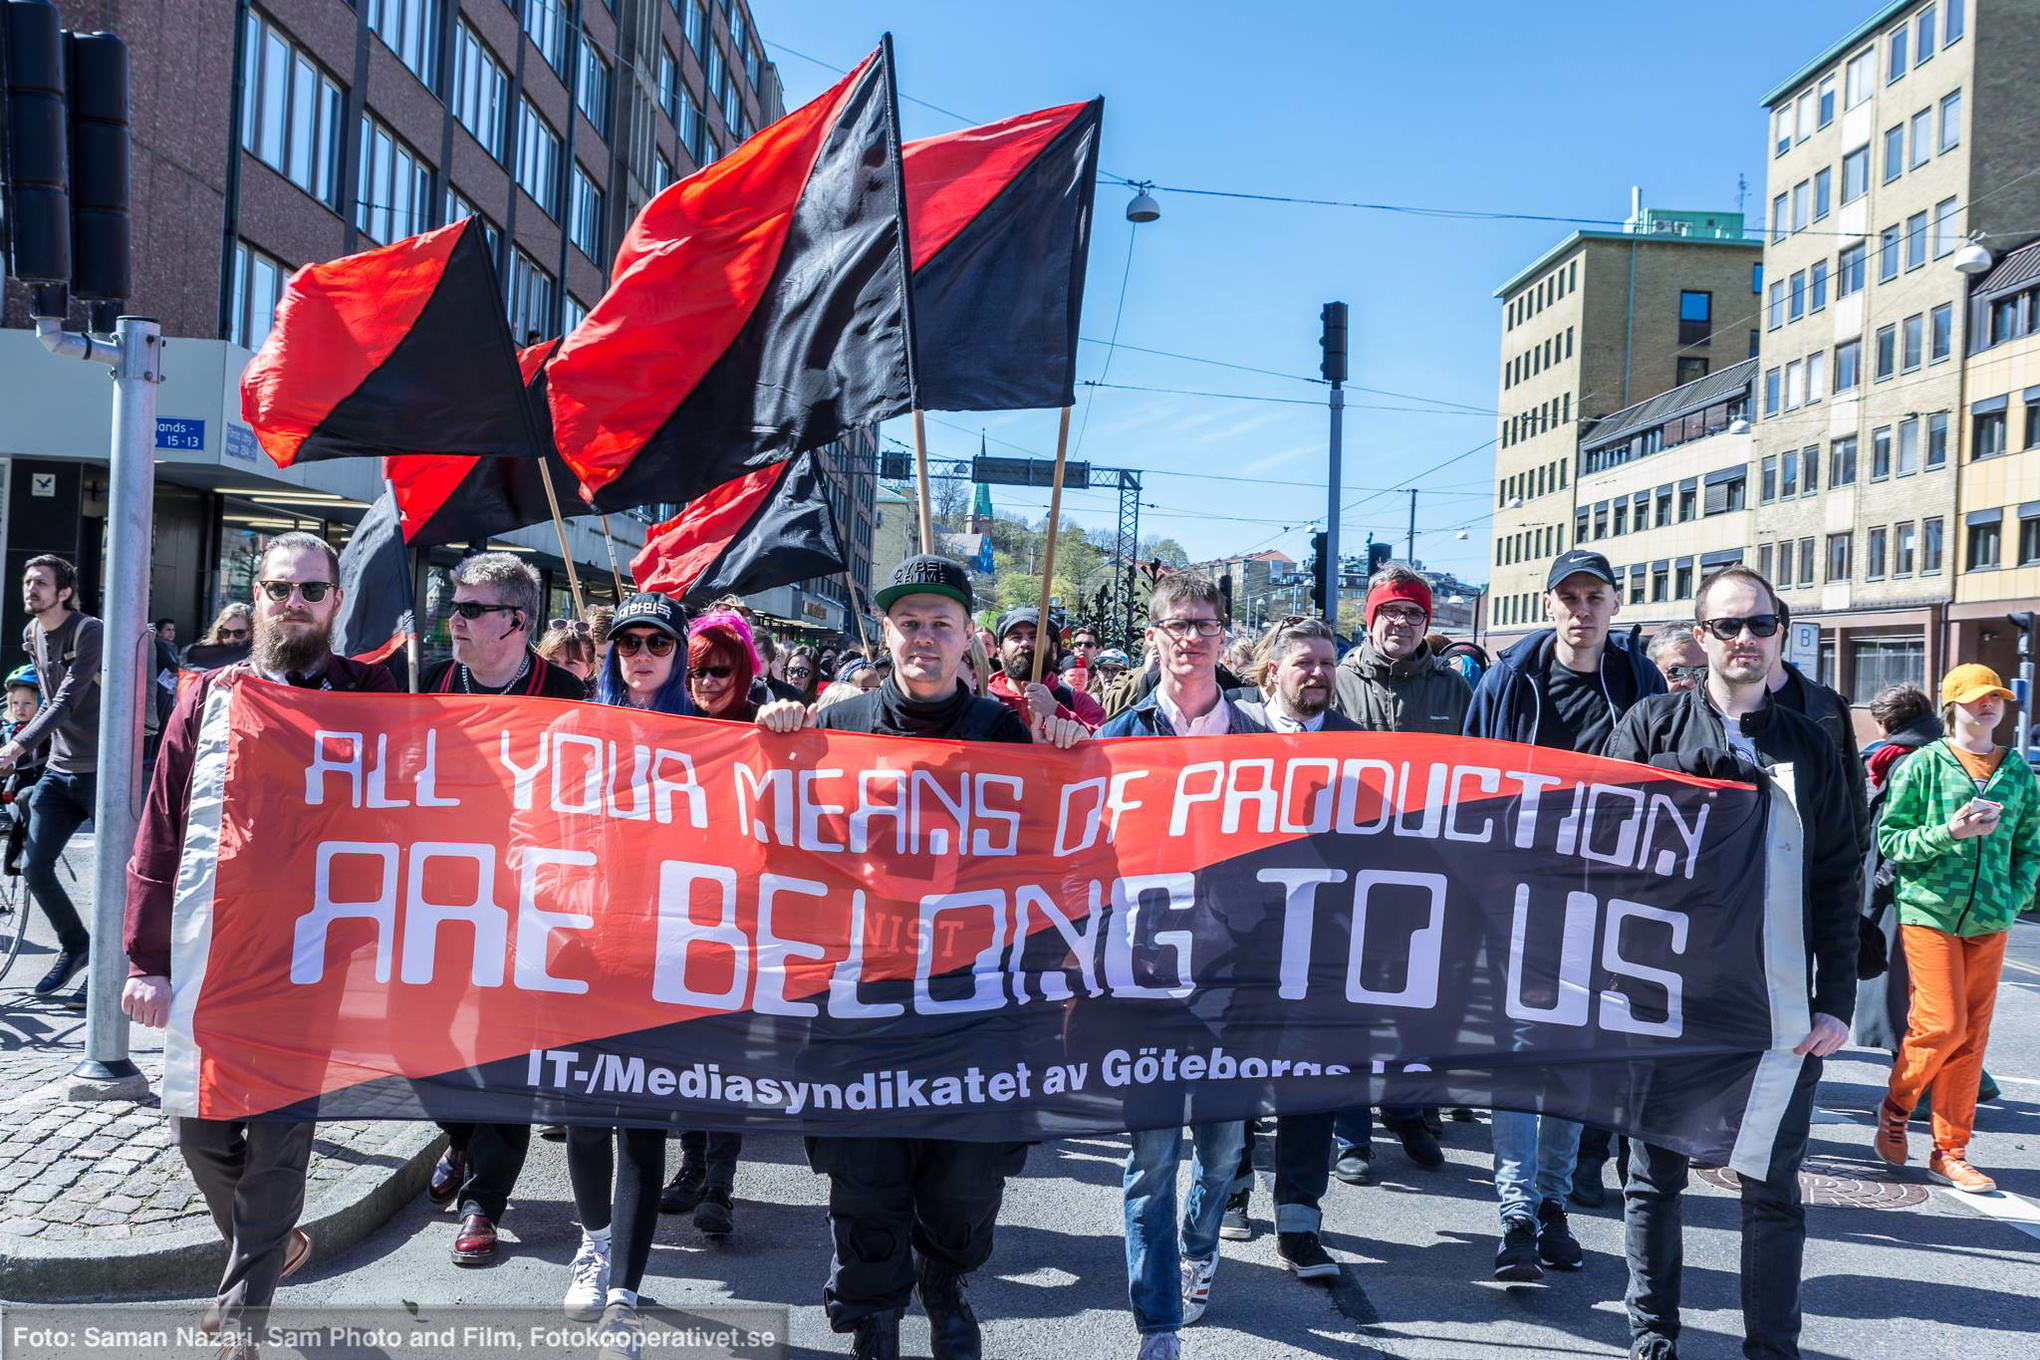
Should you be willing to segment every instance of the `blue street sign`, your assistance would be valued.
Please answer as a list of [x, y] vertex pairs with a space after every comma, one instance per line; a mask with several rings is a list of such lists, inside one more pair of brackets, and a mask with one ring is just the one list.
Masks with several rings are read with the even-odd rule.
[[252, 430], [244, 426], [230, 423], [226, 428], [224, 444], [224, 454], [227, 458], [252, 464], [259, 462], [260, 448]]
[[201, 420], [162, 418], [156, 420], [155, 448], [161, 450], [201, 451], [205, 444], [205, 422]]

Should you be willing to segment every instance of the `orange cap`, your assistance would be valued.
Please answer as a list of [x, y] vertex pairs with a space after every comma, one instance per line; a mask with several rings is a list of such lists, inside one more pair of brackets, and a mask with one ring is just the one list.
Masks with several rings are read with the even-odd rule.
[[2001, 677], [1989, 667], [1973, 663], [1955, 667], [1944, 678], [1941, 688], [1942, 703], [1967, 703], [1990, 694], [1998, 695], [2009, 701], [2017, 699], [2014, 693], [2003, 685]]

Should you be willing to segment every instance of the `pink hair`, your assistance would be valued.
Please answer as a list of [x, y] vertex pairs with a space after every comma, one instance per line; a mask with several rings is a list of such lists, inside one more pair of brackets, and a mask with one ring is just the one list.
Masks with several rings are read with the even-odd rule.
[[710, 611], [693, 618], [688, 627], [690, 639], [712, 629], [724, 630], [734, 635], [742, 644], [750, 657], [753, 675], [762, 674], [765, 669], [755, 645], [750, 627], [741, 615], [731, 611]]

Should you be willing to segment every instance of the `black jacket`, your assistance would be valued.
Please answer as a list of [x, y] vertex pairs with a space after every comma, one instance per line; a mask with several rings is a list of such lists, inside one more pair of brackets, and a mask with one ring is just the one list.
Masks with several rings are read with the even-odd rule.
[[[1848, 789], [1861, 775], [1845, 768], [1832, 740], [1812, 721], [1773, 701], [1757, 713], [1740, 719], [1742, 733], [1752, 739], [1765, 766], [1792, 764], [1796, 799], [1803, 826], [1803, 912], [1812, 1010], [1849, 1022], [1856, 997], [1861, 872]], [[1653, 756], [1730, 750], [1722, 721], [1702, 689], [1657, 696], [1637, 703], [1619, 723], [1604, 756], [1646, 764]]]
[[[1787, 681], [1772, 696], [1784, 706], [1815, 721], [1834, 743], [1842, 756], [1845, 768], [1854, 774], [1862, 771], [1861, 755], [1848, 702], [1836, 691], [1807, 676], [1791, 662], [1783, 664]], [[1851, 808], [1859, 855], [1869, 851], [1873, 830], [1868, 805], [1867, 781], [1861, 777], [1850, 780]]]
[[[1546, 703], [1545, 678], [1554, 652], [1555, 630], [1547, 629], [1530, 635], [1501, 654], [1494, 666], [1484, 674], [1467, 713], [1463, 735], [1537, 745]], [[1609, 633], [1601, 668], [1602, 686], [1619, 718], [1637, 701], [1667, 692], [1663, 675], [1641, 650], [1635, 630], [1628, 634]]]

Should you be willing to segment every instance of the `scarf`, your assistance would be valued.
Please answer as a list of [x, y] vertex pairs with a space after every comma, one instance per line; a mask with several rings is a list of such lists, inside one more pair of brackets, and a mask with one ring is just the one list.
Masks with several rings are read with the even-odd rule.
[[889, 675], [876, 691], [879, 714], [878, 731], [885, 734], [925, 737], [943, 737], [948, 735], [973, 696], [960, 682], [949, 696], [931, 700], [918, 699], [904, 691], [893, 676]]

